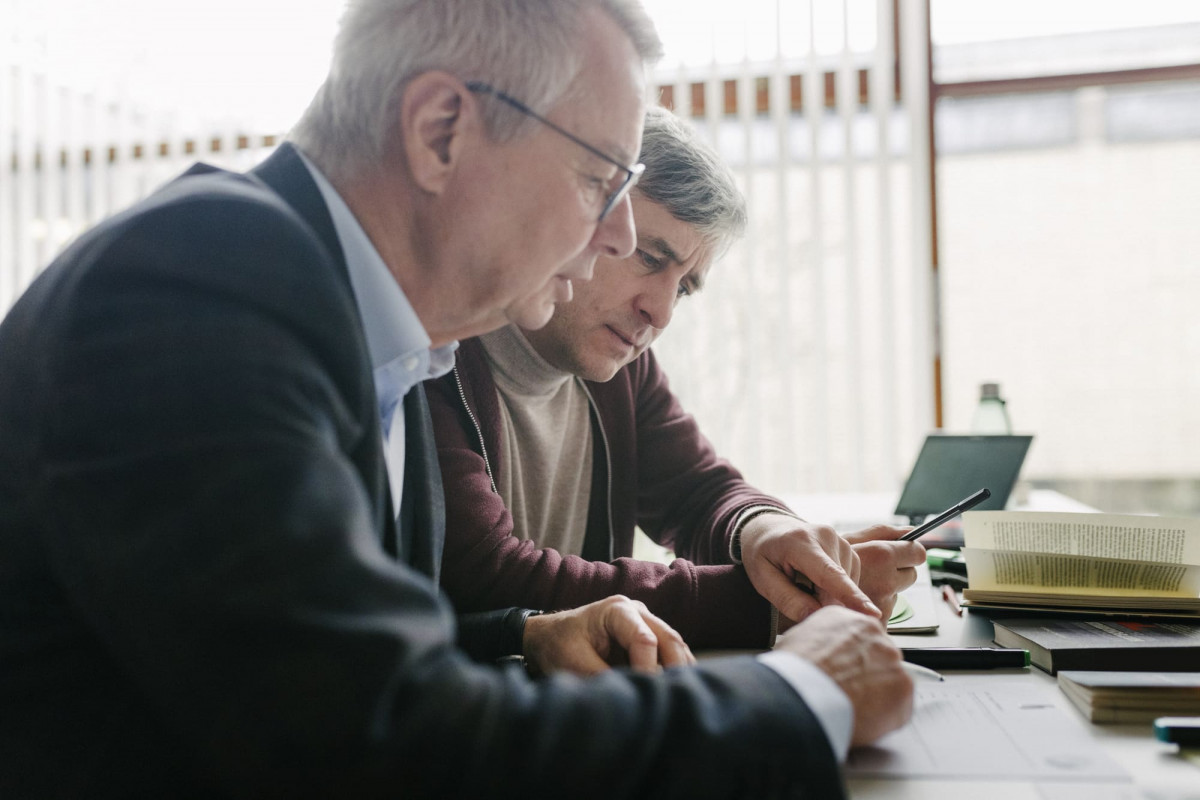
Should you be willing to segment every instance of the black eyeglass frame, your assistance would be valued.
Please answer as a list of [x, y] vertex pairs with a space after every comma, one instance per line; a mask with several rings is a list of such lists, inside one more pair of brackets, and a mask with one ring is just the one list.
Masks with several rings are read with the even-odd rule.
[[616, 206], [637, 183], [645, 168], [645, 164], [639, 163], [628, 166], [614, 159], [597, 148], [537, 113], [520, 101], [482, 81], [470, 81], [465, 83], [466, 88], [473, 92], [492, 96], [520, 112], [547, 126], [552, 130], [568, 139], [604, 161], [615, 166], [624, 172], [626, 176], [618, 188], [608, 195], [597, 221], [601, 223]]

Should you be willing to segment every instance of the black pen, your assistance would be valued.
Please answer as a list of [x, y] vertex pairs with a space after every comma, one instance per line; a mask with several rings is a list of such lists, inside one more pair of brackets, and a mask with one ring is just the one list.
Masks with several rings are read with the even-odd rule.
[[957, 669], [962, 670], [1024, 668], [1030, 666], [1030, 654], [1028, 650], [1021, 649], [978, 647], [933, 647], [929, 648], [900, 648], [905, 661], [935, 669]]
[[991, 496], [990, 489], [983, 488], [955, 505], [923, 523], [899, 538], [904, 541], [913, 540], [934, 529], [950, 519], [979, 504]]

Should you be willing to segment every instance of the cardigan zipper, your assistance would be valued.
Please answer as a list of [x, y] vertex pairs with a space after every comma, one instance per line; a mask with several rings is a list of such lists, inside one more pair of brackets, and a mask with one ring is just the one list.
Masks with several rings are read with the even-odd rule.
[[609, 532], [609, 541], [608, 561], [613, 561], [613, 548], [615, 541], [615, 533], [613, 527], [613, 516], [612, 495], [613, 473], [611, 457], [611, 449], [608, 442], [607, 436], [599, 410], [592, 394], [583, 380], [576, 377], [577, 382], [583, 390], [591, 408], [596, 417], [597, 426], [601, 436], [601, 443], [604, 448], [607, 471], [606, 494], [607, 523]]
[[466, 412], [474, 427], [478, 438], [482, 457], [485, 464], [485, 469], [489, 477], [492, 489], [495, 494], [499, 495], [487, 451], [481, 426], [469, 405], [458, 368], [454, 366], [453, 372], [460, 399]]

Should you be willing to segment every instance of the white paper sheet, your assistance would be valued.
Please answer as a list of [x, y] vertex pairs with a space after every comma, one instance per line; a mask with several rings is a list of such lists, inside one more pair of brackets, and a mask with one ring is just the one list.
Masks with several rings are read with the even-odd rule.
[[1129, 777], [1103, 750], [1084, 728], [1055, 703], [1056, 687], [989, 682], [986, 687], [976, 683], [948, 681], [944, 683], [917, 683], [913, 718], [909, 724], [871, 746], [852, 749], [847, 762], [848, 777], [923, 778], [967, 778], [997, 780], [1064, 780], [1096, 782], [1129, 782]]

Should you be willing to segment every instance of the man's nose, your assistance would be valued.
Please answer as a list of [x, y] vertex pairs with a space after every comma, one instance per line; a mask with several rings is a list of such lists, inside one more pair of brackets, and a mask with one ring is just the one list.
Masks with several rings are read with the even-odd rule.
[[599, 253], [616, 258], [626, 258], [632, 254], [636, 246], [636, 232], [629, 195], [623, 198], [597, 226], [591, 242], [592, 249]]
[[652, 276], [652, 280], [636, 298], [636, 310], [647, 323], [660, 331], [668, 326], [672, 318], [677, 299], [678, 283], [676, 278], [666, 272]]

